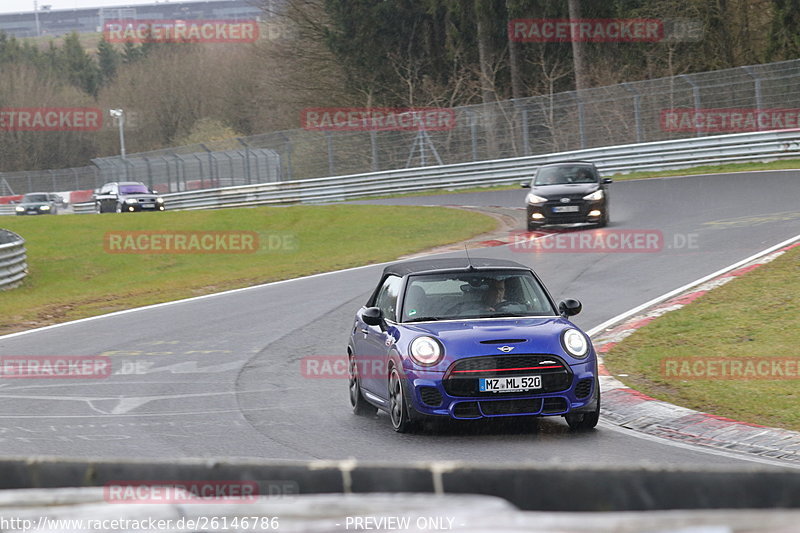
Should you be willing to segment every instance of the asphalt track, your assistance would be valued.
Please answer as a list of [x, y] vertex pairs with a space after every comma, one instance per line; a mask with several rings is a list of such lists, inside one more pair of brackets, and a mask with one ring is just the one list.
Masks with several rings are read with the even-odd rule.
[[[454, 460], [494, 463], [602, 464], [609, 465], [666, 464], [689, 466], [753, 464], [748, 458], [643, 438], [605, 424], [587, 434], [571, 434], [561, 418], [543, 419], [528, 425], [464, 424], [443, 427], [435, 434], [395, 435], [385, 414], [372, 418], [355, 417], [349, 410], [346, 380], [310, 378], [300, 374], [300, 360], [305, 357], [343, 354], [354, 312], [363, 304], [378, 278], [382, 266], [369, 266], [97, 318], [30, 333], [0, 337], [0, 355], [109, 355], [115, 372], [110, 378], [89, 380], [0, 380], [0, 454], [12, 457], [36, 455], [115, 458], [239, 457], [296, 460], [351, 458], [404, 463], [429, 460]], [[515, 252], [506, 247], [485, 248], [473, 255], [510, 258], [533, 266], [556, 298], [577, 297], [585, 304], [575, 322], [587, 329], [629, 309], [800, 233], [800, 172], [784, 171], [619, 182], [612, 185], [612, 230], [661, 231], [663, 249], [641, 253], [591, 253]], [[404, 198], [373, 203], [522, 206], [524, 190]]]

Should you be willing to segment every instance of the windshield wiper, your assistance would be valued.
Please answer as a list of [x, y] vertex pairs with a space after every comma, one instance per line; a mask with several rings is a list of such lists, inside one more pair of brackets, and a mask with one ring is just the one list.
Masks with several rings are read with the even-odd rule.
[[407, 323], [413, 322], [432, 321], [437, 321], [441, 319], [437, 317], [433, 317], [427, 316], [425, 317], [415, 317], [411, 319], [404, 321]]

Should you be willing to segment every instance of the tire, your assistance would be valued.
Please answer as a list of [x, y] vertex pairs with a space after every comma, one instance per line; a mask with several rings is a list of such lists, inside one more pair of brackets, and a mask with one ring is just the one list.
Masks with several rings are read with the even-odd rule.
[[594, 411], [583, 413], [572, 413], [564, 415], [564, 417], [571, 430], [580, 432], [594, 429], [599, 421], [600, 409], [600, 401], [599, 384], [596, 382], [597, 392], [597, 401], [596, 408]]
[[116, 206], [115, 212], [118, 213], [122, 213], [122, 207], [120, 203], [117, 203]]
[[389, 380], [389, 413], [393, 428], [397, 433], [407, 433], [413, 431], [416, 425], [410, 417], [405, 397], [403, 383], [396, 366], [391, 369]]
[[366, 401], [361, 392], [357, 366], [352, 355], [348, 355], [349, 384], [349, 393], [350, 401], [354, 414], [361, 416], [374, 416], [377, 412], [377, 408]]
[[96, 214], [103, 214], [104, 212], [102, 206], [103, 205], [99, 202], [96, 202], [95, 205], [95, 210]]

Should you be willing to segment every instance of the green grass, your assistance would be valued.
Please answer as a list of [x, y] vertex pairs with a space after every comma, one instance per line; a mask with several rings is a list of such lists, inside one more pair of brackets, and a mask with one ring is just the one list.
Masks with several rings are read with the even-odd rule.
[[[384, 206], [291, 206], [155, 213], [31, 217], [3, 217], [2, 226], [24, 236], [28, 252], [29, 274], [21, 287], [1, 293], [0, 302], [0, 334], [118, 310], [332, 270], [392, 260], [400, 256], [444, 244], [460, 241], [494, 229], [497, 224], [493, 218], [476, 213], [452, 209]], [[104, 247], [104, 235], [108, 232], [141, 230], [176, 231], [256, 231], [263, 247], [254, 253], [130, 254], [108, 253]], [[273, 245], [287, 235], [289, 250]], [[274, 249], [269, 249], [270, 235]]]
[[611, 349], [605, 358], [606, 367], [615, 375], [628, 374], [620, 379], [628, 385], [653, 397], [694, 409], [751, 423], [800, 430], [800, 397], [799, 376], [792, 379], [686, 379], [662, 374], [662, 361], [668, 358], [696, 357], [733, 358], [763, 358], [771, 362], [778, 358], [789, 358], [800, 364], [800, 349], [798, 345], [797, 318], [800, 314], [800, 247], [795, 247], [777, 259], [715, 289], [684, 308], [668, 313], [647, 325]]

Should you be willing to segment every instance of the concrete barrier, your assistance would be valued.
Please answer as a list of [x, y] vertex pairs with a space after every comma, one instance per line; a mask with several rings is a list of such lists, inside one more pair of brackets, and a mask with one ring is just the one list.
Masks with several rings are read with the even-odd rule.
[[659, 467], [631, 468], [584, 466], [536, 466], [496, 467], [436, 462], [405, 466], [349, 461], [312, 462], [218, 462], [197, 460], [153, 461], [103, 461], [52, 459], [9, 459], [0, 461], [0, 488], [5, 489], [103, 486], [111, 482], [130, 481], [206, 481], [210, 480], [245, 481], [269, 480], [295, 494], [356, 493], [402, 493], [477, 494], [500, 497], [524, 510], [575, 512], [668, 510], [675, 509], [800, 509], [800, 477], [797, 470], [761, 467], [741, 468], [692, 469]]

